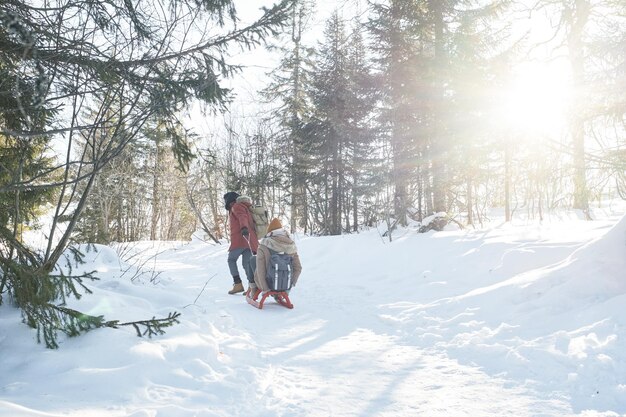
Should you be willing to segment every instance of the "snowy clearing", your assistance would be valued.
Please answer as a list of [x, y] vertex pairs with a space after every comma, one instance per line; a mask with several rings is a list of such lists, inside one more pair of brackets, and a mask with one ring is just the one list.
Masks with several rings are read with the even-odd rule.
[[397, 231], [391, 244], [376, 228], [356, 235], [296, 238], [304, 270], [298, 286], [291, 294], [296, 309], [290, 311], [269, 300], [262, 311], [250, 307], [241, 295], [227, 295], [231, 283], [226, 262], [227, 246], [199, 242], [145, 242], [88, 252], [84, 270], [98, 269], [101, 280], [90, 285], [94, 292], [69, 306], [110, 319], [133, 320], [182, 311], [181, 322], [162, 336], [149, 339], [136, 338], [132, 329], [103, 329], [72, 339], [62, 338], [59, 350], [48, 350], [34, 342], [36, 334], [20, 322], [19, 312], [7, 306], [0, 307], [0, 416], [129, 416], [138, 417], [219, 416], [548, 416], [559, 415], [613, 416], [626, 415], [626, 218], [610, 212], [600, 220], [585, 222], [570, 214], [539, 223], [495, 224], [480, 230], [454, 230], [417, 234], [414, 226]]

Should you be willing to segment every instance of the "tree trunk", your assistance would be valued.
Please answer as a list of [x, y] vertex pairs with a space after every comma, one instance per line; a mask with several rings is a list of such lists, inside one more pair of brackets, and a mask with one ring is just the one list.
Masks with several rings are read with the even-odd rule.
[[358, 207], [357, 186], [358, 176], [355, 174], [353, 178], [353, 190], [352, 197], [353, 223], [352, 227], [354, 232], [358, 232]]
[[71, 235], [84, 208], [96, 177], [100, 167], [95, 165], [94, 170], [91, 174], [83, 192], [79, 200], [63, 235], [50, 255], [45, 259], [41, 269], [48, 273], [52, 271], [66, 248], [70, 239]]
[[444, 81], [441, 77], [444, 64], [444, 41], [443, 37], [444, 25], [443, 17], [442, 2], [438, 0], [433, 0], [430, 4], [433, 13], [434, 23], [434, 41], [435, 55], [434, 60], [436, 68], [434, 72], [433, 89], [434, 111], [433, 117], [434, 129], [433, 136], [431, 142], [431, 153], [433, 204], [434, 213], [446, 211], [445, 190], [445, 165], [444, 160], [445, 146], [444, 139], [445, 135], [442, 117], [443, 107], [442, 103], [443, 99], [443, 85]]
[[160, 208], [160, 175], [159, 171], [160, 151], [160, 146], [158, 136], [158, 132], [155, 141], [155, 152], [153, 172], [153, 179], [152, 196], [151, 209], [152, 207], [151, 219], [150, 240], [152, 241], [157, 240], [157, 232], [159, 220]]
[[505, 203], [505, 221], [510, 223], [511, 219], [511, 215], [510, 202], [511, 198], [510, 195], [511, 173], [511, 146], [510, 142], [507, 137], [505, 145], [505, 175], [504, 173], [505, 179], [504, 189], [505, 197], [504, 195]]
[[292, 16], [292, 39], [294, 51], [293, 98], [290, 130], [292, 150], [291, 189], [291, 212], [290, 227], [292, 233], [296, 232], [298, 225], [304, 226], [306, 233], [306, 218], [308, 215], [306, 212], [303, 179], [302, 171], [303, 169], [300, 132], [300, 120], [297, 105], [300, 98], [301, 90], [300, 70], [301, 68], [300, 45], [303, 28], [302, 18], [303, 8], [293, 7]]
[[473, 226], [474, 222], [473, 215], [473, 183], [471, 177], [468, 177], [466, 185], [467, 189], [467, 199], [466, 203], [467, 217], [467, 224]]
[[585, 84], [584, 67], [584, 47], [582, 38], [585, 26], [589, 18], [590, 6], [587, 0], [576, 0], [571, 17], [571, 27], [568, 39], [569, 60], [572, 71], [572, 77], [574, 88], [579, 91], [575, 98], [574, 104], [570, 110], [570, 131], [572, 140], [574, 171], [574, 197], [573, 208], [583, 210], [587, 219], [590, 219], [588, 200], [588, 193], [586, 177], [585, 146], [585, 130], [584, 121], [581, 115], [581, 107], [585, 98], [580, 91]]
[[392, 21], [391, 48], [390, 76], [392, 107], [391, 122], [392, 126], [391, 137], [393, 166], [392, 179], [394, 187], [393, 203], [394, 211], [394, 216], [401, 226], [407, 226], [408, 186], [408, 171], [407, 160], [409, 159], [406, 134], [407, 127], [402, 124], [407, 122], [400, 117], [402, 98], [404, 93], [402, 69], [404, 57], [401, 48], [401, 26], [402, 13], [399, 0], [394, 0], [391, 5]]
[[335, 134], [330, 139], [332, 142], [331, 167], [330, 171], [331, 177], [330, 204], [330, 211], [329, 215], [330, 219], [330, 227], [329, 234], [334, 235], [340, 234], [338, 230], [340, 226], [340, 222], [339, 217], [340, 217], [339, 200], [340, 197], [339, 192], [339, 171], [338, 167], [339, 163], [338, 147], [339, 135]]

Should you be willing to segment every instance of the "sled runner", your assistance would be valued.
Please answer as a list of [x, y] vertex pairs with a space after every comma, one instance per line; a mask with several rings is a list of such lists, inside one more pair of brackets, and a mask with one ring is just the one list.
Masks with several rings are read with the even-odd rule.
[[[259, 309], [262, 309], [265, 301], [268, 296], [273, 296], [277, 303], [287, 308], [292, 309], [294, 307], [290, 300], [287, 291], [267, 291], [263, 293], [257, 290], [253, 297], [246, 295], [245, 299], [251, 305]], [[260, 300], [258, 300], [259, 295], [262, 295]]]

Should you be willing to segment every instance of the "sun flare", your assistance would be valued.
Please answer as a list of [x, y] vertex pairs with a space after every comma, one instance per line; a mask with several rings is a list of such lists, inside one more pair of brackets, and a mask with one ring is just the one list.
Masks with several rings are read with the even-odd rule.
[[563, 129], [567, 115], [567, 105], [570, 94], [567, 73], [564, 68], [546, 64], [535, 64], [521, 68], [517, 76], [505, 90], [503, 96], [504, 101], [502, 109], [504, 122], [513, 130], [529, 133], [539, 136], [557, 134]]

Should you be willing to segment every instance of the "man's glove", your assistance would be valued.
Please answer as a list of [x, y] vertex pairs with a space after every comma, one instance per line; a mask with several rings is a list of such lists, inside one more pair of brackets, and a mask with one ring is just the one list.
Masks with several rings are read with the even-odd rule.
[[249, 234], [248, 228], [247, 227], [243, 227], [241, 230], [241, 232], [242, 236], [247, 237]]

